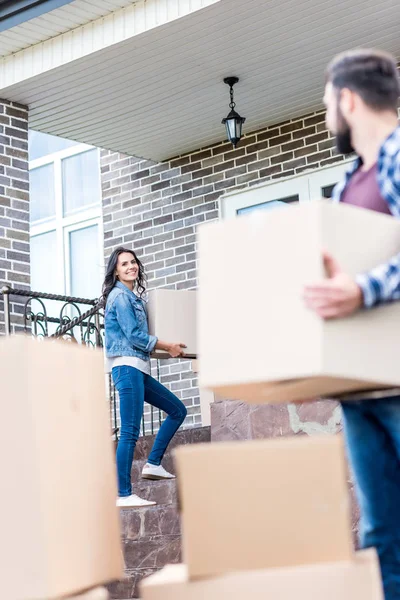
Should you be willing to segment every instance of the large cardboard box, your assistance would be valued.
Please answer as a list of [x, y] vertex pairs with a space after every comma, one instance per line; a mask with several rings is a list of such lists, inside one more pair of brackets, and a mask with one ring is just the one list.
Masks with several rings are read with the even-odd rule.
[[0, 373], [3, 427], [0, 439], [0, 464], [3, 486], [0, 502], [0, 554], [2, 595], [9, 600], [23, 600], [64, 597], [121, 577], [123, 572], [115, 471], [104, 383], [103, 353], [73, 344], [50, 341], [42, 342], [23, 336], [0, 339]]
[[224, 599], [235, 600], [323, 600], [384, 600], [377, 557], [374, 549], [356, 553], [354, 561], [348, 562], [339, 562], [316, 565], [309, 565], [298, 567], [232, 573], [210, 579], [190, 581], [186, 565], [169, 565], [159, 572], [142, 581], [141, 586], [141, 600], [220, 600]]
[[61, 600], [109, 600], [109, 594], [106, 588], [102, 587], [97, 587], [82, 593], [80, 593], [71, 597], [60, 599]]
[[[215, 396], [213, 392], [209, 390], [204, 388], [199, 389], [200, 398], [200, 402], [201, 422], [203, 427], [211, 425], [211, 404], [216, 400]], [[199, 360], [192, 360], [192, 373], [199, 373]]]
[[[159, 339], [165, 342], [184, 343], [187, 347], [185, 351], [185, 356], [189, 358], [195, 358], [197, 355], [197, 320], [196, 311], [197, 293], [193, 290], [178, 290], [157, 289], [149, 291], [147, 308], [148, 314], [149, 330], [152, 335], [156, 335]], [[164, 352], [160, 351], [155, 351], [152, 358], [170, 358], [170, 356]]]
[[347, 205], [333, 204], [321, 200], [298, 205], [286, 210], [258, 212], [229, 221], [205, 225], [200, 228], [199, 257], [199, 355], [201, 363], [200, 384], [222, 396], [256, 402], [283, 402], [336, 395], [353, 391], [400, 386], [400, 371], [393, 357], [400, 355], [400, 337], [397, 332], [400, 319], [400, 301], [340, 320], [324, 321], [304, 306], [303, 291], [306, 284], [317, 282], [325, 276], [322, 258], [323, 250], [332, 254], [346, 272], [352, 275], [368, 271], [400, 252], [400, 221], [389, 216]]
[[342, 438], [338, 436], [301, 437], [283, 439], [206, 444], [178, 448], [175, 453], [183, 531], [183, 557], [193, 578], [213, 576], [232, 571], [258, 569], [352, 559], [352, 543], [346, 467]]

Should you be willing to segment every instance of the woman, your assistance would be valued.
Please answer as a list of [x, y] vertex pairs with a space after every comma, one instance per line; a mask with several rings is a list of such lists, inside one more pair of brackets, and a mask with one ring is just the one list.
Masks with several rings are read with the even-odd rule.
[[139, 435], [144, 401], [167, 413], [167, 417], [161, 426], [146, 464], [142, 472], [142, 477], [149, 479], [170, 479], [175, 478], [162, 467], [161, 462], [170, 441], [186, 417], [187, 411], [183, 403], [173, 394], [150, 375], [150, 354], [155, 349], [166, 351], [173, 358], [183, 356], [185, 345], [181, 343], [166, 343], [149, 334], [146, 307], [143, 297], [146, 279], [143, 265], [132, 250], [119, 247], [110, 256], [103, 288], [103, 298], [105, 305], [105, 343], [108, 368], [111, 372], [115, 386], [119, 394], [121, 422], [120, 435], [117, 451], [117, 464], [119, 495], [117, 507], [142, 507], [156, 504], [132, 494], [131, 471], [135, 446]]

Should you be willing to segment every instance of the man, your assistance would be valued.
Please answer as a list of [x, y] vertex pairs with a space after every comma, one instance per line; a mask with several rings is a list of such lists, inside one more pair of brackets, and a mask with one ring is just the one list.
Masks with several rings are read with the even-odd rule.
[[[369, 50], [359, 50], [340, 55], [328, 66], [324, 100], [327, 110], [326, 121], [328, 129], [336, 136], [338, 151], [345, 154], [355, 151], [359, 157], [343, 182], [334, 189], [333, 200], [357, 205], [400, 218], [400, 133], [397, 110], [400, 87], [395, 58], [385, 53]], [[376, 547], [379, 555], [386, 600], [400, 600], [400, 390], [388, 390], [362, 395], [363, 400], [353, 397], [350, 402], [343, 401], [344, 428], [349, 457], [356, 480], [356, 488], [361, 511], [360, 538], [362, 547]], [[395, 256], [386, 264], [378, 265], [368, 273], [362, 273], [354, 279], [343, 271], [332, 256], [325, 255], [324, 260], [330, 278], [307, 287], [304, 294], [307, 306], [325, 319], [345, 317], [361, 309], [370, 309], [381, 304], [400, 299], [400, 255]], [[400, 357], [393, 356], [394, 361], [400, 361]]]

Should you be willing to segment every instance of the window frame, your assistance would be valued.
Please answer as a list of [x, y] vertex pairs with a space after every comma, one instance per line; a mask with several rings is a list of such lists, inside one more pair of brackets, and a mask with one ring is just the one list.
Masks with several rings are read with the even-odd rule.
[[[354, 162], [354, 158], [344, 160], [339, 163], [303, 172], [299, 174], [292, 176], [259, 184], [255, 186], [226, 193], [221, 197], [219, 205], [219, 215], [220, 219], [234, 218], [242, 216], [237, 212], [244, 208], [254, 207], [255, 211], [258, 204], [263, 204], [291, 196], [298, 195], [300, 203], [313, 200], [321, 196], [317, 189], [327, 186], [334, 181], [338, 181], [342, 178], [352, 162]], [[253, 191], [253, 195], [247, 192]], [[259, 202], [255, 201], [258, 196]]]
[[103, 265], [104, 261], [103, 251], [104, 235], [102, 212], [101, 181], [99, 193], [99, 202], [87, 206], [64, 217], [63, 194], [62, 165], [63, 160], [86, 152], [96, 150], [98, 154], [99, 164], [99, 182], [100, 180], [100, 149], [83, 144], [76, 145], [28, 162], [30, 171], [53, 163], [54, 173], [54, 192], [55, 212], [54, 216], [43, 219], [30, 223], [30, 234], [31, 238], [54, 231], [56, 232], [57, 257], [60, 263], [60, 269], [57, 279], [63, 294], [70, 295], [71, 287], [70, 240], [69, 236], [71, 232], [95, 225], [98, 227], [98, 234], [99, 262], [103, 275], [104, 271]]
[[[64, 227], [64, 256], [67, 260], [64, 259], [65, 271], [65, 294], [71, 296], [72, 284], [72, 275], [70, 255], [71, 248], [70, 239], [70, 233], [91, 227], [96, 226], [98, 227], [97, 233], [98, 237], [98, 255], [99, 263], [101, 266], [102, 271], [104, 271], [103, 240], [103, 231], [97, 218], [92, 218], [79, 223]], [[99, 294], [100, 296], [100, 289]]]

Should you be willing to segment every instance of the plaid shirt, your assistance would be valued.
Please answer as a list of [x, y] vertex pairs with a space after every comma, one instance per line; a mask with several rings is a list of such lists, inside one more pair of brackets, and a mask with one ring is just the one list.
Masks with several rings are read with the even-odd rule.
[[[367, 273], [359, 274], [356, 279], [363, 292], [364, 302], [365, 307], [369, 308], [381, 303], [400, 299], [400, 253], [386, 263], [379, 265]], [[382, 197], [387, 201], [390, 211], [396, 218], [400, 218], [400, 126], [386, 139], [381, 148], [377, 162], [378, 168], [378, 184]], [[344, 181], [338, 184], [333, 191], [332, 200], [339, 203], [344, 191], [353, 174], [362, 165], [362, 161], [359, 157], [346, 174]]]

